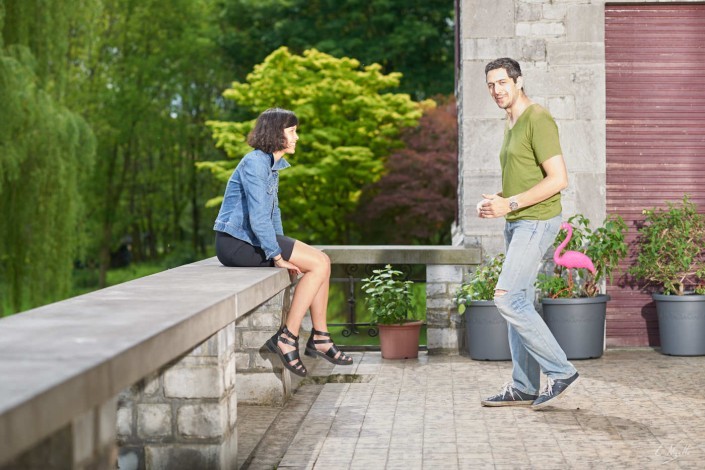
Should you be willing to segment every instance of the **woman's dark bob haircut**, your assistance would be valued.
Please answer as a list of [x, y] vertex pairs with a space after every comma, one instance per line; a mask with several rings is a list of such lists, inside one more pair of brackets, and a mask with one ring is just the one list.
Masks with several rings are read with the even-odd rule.
[[254, 128], [248, 136], [247, 141], [248, 145], [269, 154], [285, 149], [287, 145], [284, 129], [298, 125], [298, 120], [295, 114], [291, 111], [278, 108], [270, 108], [261, 113], [257, 120]]

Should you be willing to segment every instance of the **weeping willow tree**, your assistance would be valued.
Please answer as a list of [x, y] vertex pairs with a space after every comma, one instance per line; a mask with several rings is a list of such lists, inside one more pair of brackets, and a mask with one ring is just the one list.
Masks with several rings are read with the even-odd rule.
[[70, 41], [70, 16], [83, 1], [0, 0], [0, 144], [0, 307], [5, 315], [65, 297], [71, 285], [71, 273], [79, 239], [77, 231], [82, 217], [82, 200], [80, 191], [82, 176], [89, 172], [95, 152], [93, 132], [81, 117], [67, 108], [63, 102], [68, 76], [67, 53]]

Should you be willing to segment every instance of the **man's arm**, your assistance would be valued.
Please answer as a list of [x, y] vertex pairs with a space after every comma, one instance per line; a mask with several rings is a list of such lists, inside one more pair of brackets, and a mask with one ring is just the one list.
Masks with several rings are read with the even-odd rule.
[[567, 187], [568, 177], [565, 162], [562, 155], [556, 155], [544, 161], [541, 166], [547, 175], [541, 181], [527, 191], [516, 195], [511, 198], [505, 198], [497, 194], [483, 194], [482, 197], [487, 200], [480, 208], [480, 218], [493, 218], [502, 217], [511, 212], [510, 207], [510, 200], [516, 201], [519, 208], [527, 207], [543, 201], [558, 193]]

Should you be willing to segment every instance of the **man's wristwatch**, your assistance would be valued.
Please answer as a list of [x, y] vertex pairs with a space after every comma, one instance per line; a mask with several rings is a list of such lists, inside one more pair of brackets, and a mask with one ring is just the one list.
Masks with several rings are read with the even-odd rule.
[[518, 209], [519, 207], [519, 205], [515, 198], [516, 197], [510, 197], [509, 200], [509, 207], [512, 212]]

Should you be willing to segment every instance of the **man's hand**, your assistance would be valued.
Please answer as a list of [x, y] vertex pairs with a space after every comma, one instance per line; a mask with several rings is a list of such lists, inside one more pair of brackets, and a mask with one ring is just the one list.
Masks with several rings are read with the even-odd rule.
[[482, 194], [483, 200], [478, 203], [477, 206], [478, 214], [480, 218], [496, 218], [504, 216], [510, 212], [509, 199], [500, 196], [495, 194]]

